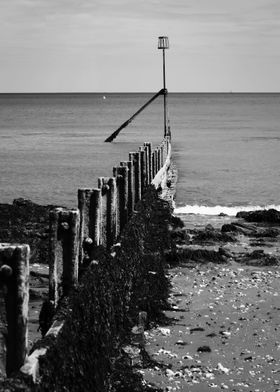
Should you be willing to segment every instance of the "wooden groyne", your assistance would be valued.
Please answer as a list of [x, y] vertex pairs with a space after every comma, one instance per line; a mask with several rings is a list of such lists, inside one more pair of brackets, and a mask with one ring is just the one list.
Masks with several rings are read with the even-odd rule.
[[[78, 189], [78, 209], [55, 208], [50, 212], [49, 249], [49, 297], [45, 307], [52, 316], [52, 323], [45, 333], [45, 337], [27, 354], [28, 317], [29, 247], [25, 245], [1, 244], [0, 251], [0, 305], [1, 309], [0, 340], [0, 376], [7, 377], [20, 370], [24, 374], [32, 377], [33, 382], [39, 382], [39, 359], [46, 355], [49, 347], [53, 344], [58, 334], [63, 331], [64, 321], [64, 316], [59, 307], [62, 302], [67, 303], [67, 299], [77, 289], [81, 273], [89, 265], [96, 262], [98, 248], [103, 248], [110, 252], [113, 245], [118, 242], [122, 232], [135, 215], [138, 203], [142, 200], [148, 188], [153, 184], [153, 189], [162, 190], [170, 186], [168, 176], [171, 163], [171, 145], [169, 135], [156, 148], [152, 148], [151, 143], [145, 143], [135, 152], [130, 152], [128, 159], [113, 168], [111, 177], [100, 177], [96, 188]], [[129, 293], [132, 278], [134, 279], [142, 260], [139, 255], [134, 255], [135, 261], [134, 269], [126, 278]], [[98, 286], [97, 273], [95, 286]], [[139, 241], [142, 233], [138, 233]]]

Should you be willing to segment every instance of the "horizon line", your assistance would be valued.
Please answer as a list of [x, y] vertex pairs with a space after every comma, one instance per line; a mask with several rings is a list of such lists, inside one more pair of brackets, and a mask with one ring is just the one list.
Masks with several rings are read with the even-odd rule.
[[[8, 92], [0, 92], [0, 95], [17, 94], [154, 94], [156, 91], [17, 91], [19, 92], [13, 91]], [[280, 91], [168, 91], [168, 93], [175, 94], [279, 94]]]

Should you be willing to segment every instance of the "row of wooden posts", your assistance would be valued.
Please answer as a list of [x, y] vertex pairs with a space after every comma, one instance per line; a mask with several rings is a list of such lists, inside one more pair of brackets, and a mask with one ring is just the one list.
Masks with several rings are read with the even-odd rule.
[[[112, 177], [99, 177], [97, 188], [78, 189], [78, 209], [56, 208], [50, 212], [49, 272], [49, 299], [55, 307], [61, 296], [68, 295], [71, 289], [77, 284], [79, 276], [79, 268], [83, 263], [85, 252], [85, 244], [93, 247], [101, 245], [109, 249], [117, 240], [123, 228], [133, 213], [136, 204], [141, 198], [147, 187], [164, 166], [166, 161], [170, 158], [171, 147], [169, 137], [166, 137], [157, 148], [153, 149], [151, 143], [146, 143], [136, 152], [130, 152], [128, 161], [120, 162], [119, 166], [114, 167]], [[30, 249], [28, 245], [17, 245], [2, 243], [0, 248], [0, 376], [6, 376], [20, 369], [26, 359], [28, 343], [29, 262]]]

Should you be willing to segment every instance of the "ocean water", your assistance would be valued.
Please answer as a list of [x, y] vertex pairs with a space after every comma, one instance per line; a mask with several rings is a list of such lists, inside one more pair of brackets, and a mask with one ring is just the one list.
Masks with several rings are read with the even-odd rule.
[[[24, 197], [42, 204], [56, 204], [71, 207], [77, 207], [77, 188], [82, 187], [96, 187], [98, 176], [111, 176], [113, 166], [128, 158], [128, 153], [149, 140], [156, 146], [163, 138], [163, 101], [161, 97], [136, 118], [112, 143], [104, 143], [105, 139], [145, 103], [153, 94], [96, 93], [92, 94], [0, 94], [0, 202], [12, 202], [13, 198]], [[172, 137], [173, 156], [179, 172], [176, 201], [177, 212], [210, 215], [218, 215], [221, 211], [233, 215], [239, 210], [272, 206], [280, 209], [280, 94], [184, 94], [170, 93], [168, 99]]]

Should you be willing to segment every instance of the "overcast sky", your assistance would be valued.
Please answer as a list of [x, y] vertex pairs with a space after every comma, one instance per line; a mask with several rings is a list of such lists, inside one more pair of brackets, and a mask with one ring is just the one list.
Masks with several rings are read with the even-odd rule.
[[280, 91], [280, 0], [74, 0], [0, 0], [0, 92], [46, 92], [77, 91], [84, 92], [135, 91], [158, 91], [162, 86], [162, 53], [157, 48], [157, 36], [168, 35], [171, 47], [167, 52], [167, 87], [170, 92], [183, 91], [189, 92], [250, 91]]

